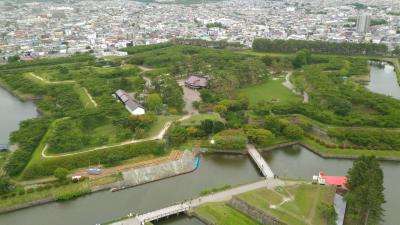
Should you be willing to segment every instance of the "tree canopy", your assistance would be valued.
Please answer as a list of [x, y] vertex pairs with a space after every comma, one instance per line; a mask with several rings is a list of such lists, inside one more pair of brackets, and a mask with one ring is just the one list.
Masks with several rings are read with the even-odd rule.
[[348, 180], [347, 184], [348, 192], [345, 197], [347, 201], [349, 212], [353, 221], [353, 224], [378, 224], [381, 222], [384, 212], [381, 204], [385, 203], [383, 181], [384, 175], [378, 161], [375, 156], [362, 156], [353, 162], [353, 167], [348, 172], [347, 176]]

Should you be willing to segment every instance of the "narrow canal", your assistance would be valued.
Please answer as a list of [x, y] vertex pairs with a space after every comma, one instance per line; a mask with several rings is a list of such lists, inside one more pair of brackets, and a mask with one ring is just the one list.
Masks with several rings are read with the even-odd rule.
[[4, 89], [0, 87], [0, 144], [7, 144], [9, 140], [9, 135], [12, 131], [17, 130], [19, 126], [19, 122], [31, 118], [36, 117], [37, 113], [35, 105], [31, 102], [25, 102], [21, 101], [17, 98]]
[[366, 86], [369, 90], [373, 92], [391, 96], [397, 99], [400, 99], [400, 88], [395, 71], [393, 66], [387, 63], [383, 62], [371, 62], [370, 67], [371, 68], [370, 75], [370, 83]]

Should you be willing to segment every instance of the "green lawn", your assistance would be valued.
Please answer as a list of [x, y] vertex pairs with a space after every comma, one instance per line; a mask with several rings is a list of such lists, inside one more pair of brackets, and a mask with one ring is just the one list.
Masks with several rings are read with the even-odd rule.
[[223, 203], [213, 203], [211, 204], [206, 204], [199, 207], [194, 210], [197, 216], [210, 222], [215, 225], [256, 225], [260, 224], [249, 217], [230, 207]]
[[177, 120], [182, 117], [178, 115], [174, 115], [170, 116], [157, 116], [157, 120], [156, 122], [148, 132], [146, 132], [146, 137], [153, 137], [159, 134], [159, 133], [163, 128], [167, 122], [172, 122]]
[[289, 89], [282, 85], [283, 79], [278, 79], [276, 80], [269, 80], [261, 84], [245, 88], [240, 90], [240, 92], [249, 98], [251, 105], [254, 105], [261, 101], [275, 101], [279, 103], [282, 103], [298, 101], [301, 99], [292, 93]]
[[327, 223], [324, 218], [318, 207], [320, 204], [325, 203], [332, 204], [333, 202], [334, 189], [331, 187], [305, 184], [282, 188], [282, 187], [272, 190], [261, 189], [245, 193], [237, 196], [242, 200], [269, 214], [288, 224], [295, 225], [300, 225], [315, 224], [323, 225]]

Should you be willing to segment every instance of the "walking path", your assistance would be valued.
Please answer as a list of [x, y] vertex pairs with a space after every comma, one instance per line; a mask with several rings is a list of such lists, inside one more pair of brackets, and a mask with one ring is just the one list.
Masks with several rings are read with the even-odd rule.
[[247, 145], [247, 150], [249, 154], [254, 161], [257, 165], [261, 171], [264, 177], [269, 178], [274, 178], [274, 174], [269, 166], [264, 159], [255, 148], [253, 145]]
[[39, 76], [38, 76], [32, 72], [28, 73], [28, 75], [29, 75], [43, 82], [43, 83], [50, 84], [63, 84], [76, 83], [76, 81], [75, 80], [71, 80], [57, 81], [50, 81]]
[[[38, 76], [32, 72], [31, 72], [27, 74], [31, 76], [36, 79], [37, 79], [46, 84], [67, 84], [78, 83], [74, 80], [70, 80], [58, 81], [50, 81], [39, 76]], [[86, 88], [82, 87], [79, 85], [84, 91], [85, 93], [88, 97], [94, 106], [95, 107], [99, 106], [98, 105], [90, 94]]]
[[237, 187], [224, 191], [194, 199], [180, 203], [175, 205], [160, 209], [123, 220], [116, 222], [110, 224], [113, 225], [142, 225], [148, 222], [179, 213], [187, 211], [200, 205], [205, 203], [220, 202], [229, 201], [232, 197], [232, 196], [241, 194], [247, 192], [262, 188], [274, 189], [275, 187], [282, 186], [293, 185], [298, 182], [283, 181], [278, 179], [267, 179], [244, 185]]
[[42, 157], [47, 158], [53, 158], [69, 156], [81, 154], [89, 152], [101, 150], [109, 148], [118, 147], [131, 144], [149, 141], [156, 140], [161, 140], [164, 136], [166, 132], [171, 125], [172, 124], [171, 122], [167, 122], [159, 133], [158, 135], [151, 137], [148, 138], [131, 140], [116, 144], [110, 145], [106, 145], [97, 147], [83, 151], [76, 152], [72, 153], [59, 154], [55, 155], [48, 155], [47, 156], [46, 151], [48, 147], [48, 144], [46, 144], [41, 153]]
[[285, 81], [282, 84], [289, 89], [296, 95], [301, 96], [303, 96], [303, 103], [309, 103], [309, 97], [308, 93], [304, 92], [302, 93], [295, 90], [295, 86], [290, 82], [290, 76], [292, 75], [292, 71], [288, 71], [285, 77]]
[[98, 104], [97, 103], [90, 94], [86, 88], [83, 88], [83, 89], [88, 97], [89, 97], [90, 100], [94, 106], [95, 107], [97, 108]]
[[[62, 154], [52, 155], [48, 155], [47, 156], [46, 151], [48, 148], [48, 144], [45, 145], [41, 153], [42, 157], [47, 158], [55, 158], [68, 156], [77, 155], [89, 152], [101, 150], [109, 148], [118, 147], [132, 144], [137, 143], [156, 140], [160, 140], [163, 139], [167, 131], [172, 124], [172, 122], [166, 122], [164, 126], [158, 134], [152, 137], [141, 139], [130, 140], [116, 144], [100, 146], [83, 151]], [[182, 117], [177, 121], [181, 122], [190, 118], [190, 115], [186, 115]]]

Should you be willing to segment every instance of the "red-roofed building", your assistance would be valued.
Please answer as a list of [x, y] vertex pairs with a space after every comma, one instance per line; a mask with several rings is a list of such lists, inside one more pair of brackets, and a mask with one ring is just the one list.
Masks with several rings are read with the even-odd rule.
[[328, 176], [323, 173], [325, 172], [319, 172], [319, 175], [317, 176], [313, 176], [313, 181], [321, 185], [330, 185], [334, 186], [338, 188], [338, 191], [347, 191], [346, 185], [347, 181], [347, 177], [345, 176]]

